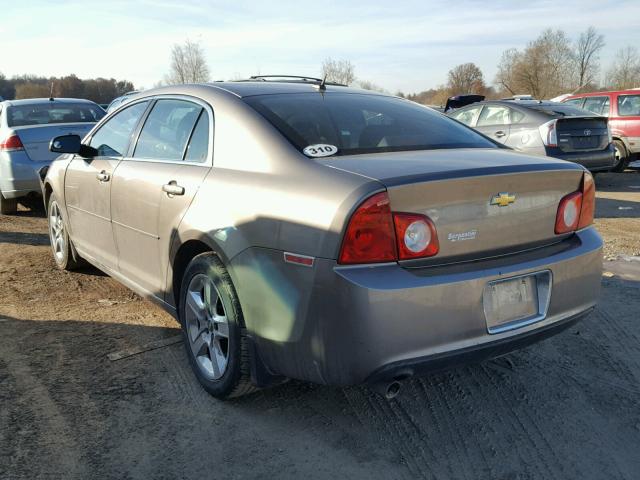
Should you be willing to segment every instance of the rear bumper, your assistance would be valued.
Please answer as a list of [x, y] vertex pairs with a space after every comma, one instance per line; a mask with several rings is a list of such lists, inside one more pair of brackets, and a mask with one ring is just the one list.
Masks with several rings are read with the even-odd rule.
[[614, 148], [611, 144], [607, 149], [599, 151], [566, 153], [557, 148], [547, 148], [546, 152], [547, 156], [553, 157], [580, 164], [591, 171], [608, 171], [615, 165], [615, 152]]
[[[534, 341], [544, 336], [542, 332], [553, 333], [553, 327], [581, 317], [595, 306], [600, 288], [602, 268], [602, 241], [595, 228], [588, 228], [558, 244], [531, 251], [495, 259], [449, 266], [407, 269], [395, 264], [347, 267], [337, 266], [334, 260], [317, 259], [313, 269], [284, 263], [281, 252], [263, 249], [248, 249], [232, 261], [230, 272], [237, 289], [247, 326], [262, 360], [271, 373], [324, 384], [343, 385], [358, 384], [399, 372], [398, 367], [410, 365], [419, 373], [436, 367], [446, 368], [478, 351], [480, 357], [496, 355], [517, 348], [524, 339]], [[483, 291], [488, 282], [545, 270], [552, 272], [553, 283], [546, 316], [537, 322], [501, 333], [489, 334], [483, 306]]]
[[404, 360], [388, 364], [377, 370], [367, 378], [366, 383], [371, 384], [382, 383], [414, 376], [422, 376], [455, 367], [479, 362], [506, 354], [533, 344], [562, 332], [587, 316], [593, 311], [592, 307], [586, 311], [524, 333], [494, 341], [472, 346], [458, 350], [419, 358]]
[[38, 172], [43, 167], [51, 164], [51, 161], [47, 161], [39, 162], [31, 160], [24, 151], [13, 151], [11, 152], [0, 152], [0, 191], [4, 197], [8, 199], [23, 197], [33, 193], [41, 194], [40, 182]]

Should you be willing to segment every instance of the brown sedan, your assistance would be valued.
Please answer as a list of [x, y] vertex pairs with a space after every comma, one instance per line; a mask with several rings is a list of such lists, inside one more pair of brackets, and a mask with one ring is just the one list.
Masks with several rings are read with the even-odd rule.
[[241, 395], [291, 378], [332, 385], [370, 383], [389, 397], [396, 395], [403, 379], [460, 363], [499, 355], [558, 331], [592, 311], [599, 293], [602, 241], [593, 226], [594, 184], [591, 175], [577, 164], [514, 153], [439, 113], [406, 100], [306, 79], [174, 86], [142, 92], [105, 118], [82, 140], [76, 136], [56, 137], [50, 149], [65, 154], [53, 163], [43, 183], [55, 261], [60, 268], [71, 269], [84, 259], [165, 308], [182, 323], [186, 348], [196, 376], [209, 393], [221, 398]]

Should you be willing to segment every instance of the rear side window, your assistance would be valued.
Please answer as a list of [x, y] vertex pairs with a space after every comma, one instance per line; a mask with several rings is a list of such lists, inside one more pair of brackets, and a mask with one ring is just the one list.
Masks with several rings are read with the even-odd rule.
[[640, 116], [640, 95], [620, 95], [618, 98], [618, 114], [621, 116]]
[[591, 112], [595, 113], [599, 115], [607, 115], [609, 111], [609, 98], [605, 96], [601, 97], [586, 97], [582, 108]]
[[494, 106], [488, 105], [483, 108], [477, 123], [477, 126], [502, 125], [509, 125], [509, 108], [502, 106]]
[[201, 106], [191, 102], [180, 100], [167, 100], [158, 100], [147, 118], [139, 136], [133, 157], [138, 158], [179, 161], [183, 159], [185, 149], [197, 120], [202, 110]]
[[105, 113], [99, 106], [91, 103], [84, 103], [74, 104], [72, 103], [44, 102], [40, 103], [21, 105], [12, 105], [7, 108], [7, 122], [9, 127], [65, 123], [95, 123], [104, 117]]
[[133, 105], [123, 110], [107, 120], [91, 138], [90, 145], [98, 150], [98, 156], [110, 156], [117, 157], [125, 154], [133, 132], [146, 108], [149, 103], [145, 101]]
[[206, 111], [203, 110], [201, 113], [188, 144], [184, 159], [186, 162], [199, 163], [203, 163], [207, 160], [209, 148], [209, 117]]
[[313, 145], [323, 144], [337, 147], [337, 155], [398, 151], [455, 148], [498, 148], [474, 131], [430, 109], [407, 100], [379, 95], [312, 92], [314, 93], [264, 95], [248, 97], [244, 100], [265, 117], [293, 144], [300, 150]]

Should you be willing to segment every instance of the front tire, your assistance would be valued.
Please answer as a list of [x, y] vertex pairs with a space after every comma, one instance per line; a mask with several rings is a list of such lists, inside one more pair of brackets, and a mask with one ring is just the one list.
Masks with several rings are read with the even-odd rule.
[[179, 315], [181, 321], [183, 338], [190, 364], [198, 380], [205, 390], [216, 398], [223, 399], [242, 396], [258, 390], [251, 381], [250, 369], [249, 342], [244, 328], [242, 313], [235, 289], [228, 273], [221, 261], [212, 253], [205, 253], [195, 257], [188, 266], [182, 280], [180, 296]]
[[79, 267], [79, 263], [74, 256], [73, 253], [70, 239], [65, 225], [60, 206], [54, 194], [52, 194], [49, 199], [47, 209], [47, 215], [49, 227], [49, 234], [54, 262], [59, 269], [68, 271], [73, 270]]
[[616, 162], [610, 171], [615, 172], [623, 172], [627, 166], [629, 162], [629, 155], [626, 148], [624, 144], [621, 140], [614, 140], [613, 144], [614, 144]]
[[6, 199], [0, 191], [0, 214], [5, 215], [11, 215], [17, 213], [17, 199]]

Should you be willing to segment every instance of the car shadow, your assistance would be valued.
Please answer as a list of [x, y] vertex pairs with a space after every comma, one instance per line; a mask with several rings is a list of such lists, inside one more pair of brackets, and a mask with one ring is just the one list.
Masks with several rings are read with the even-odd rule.
[[4, 232], [0, 231], [0, 244], [3, 243], [19, 244], [23, 245], [40, 246], [50, 245], [48, 234], [23, 232]]
[[613, 199], [598, 197], [596, 200], [596, 207], [595, 218], [640, 218], [640, 201], [633, 201]]

